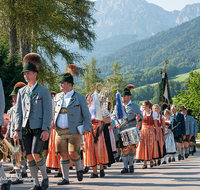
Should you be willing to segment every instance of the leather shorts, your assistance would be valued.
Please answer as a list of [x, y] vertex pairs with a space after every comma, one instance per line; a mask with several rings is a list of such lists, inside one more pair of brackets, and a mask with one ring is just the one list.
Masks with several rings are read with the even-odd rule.
[[55, 146], [56, 153], [65, 152], [71, 152], [78, 151], [80, 149], [81, 145], [82, 135], [78, 134], [80, 133], [75, 133], [71, 134], [69, 131], [69, 128], [61, 129], [63, 128], [56, 128], [55, 131], [56, 131]]
[[33, 154], [40, 154], [43, 149], [44, 145], [44, 140], [43, 142], [40, 138], [42, 131], [40, 128], [36, 129], [33, 130], [29, 128], [29, 125], [28, 127], [27, 125], [26, 130], [27, 131], [23, 130], [22, 137], [24, 145], [25, 151], [26, 151], [26, 155]]

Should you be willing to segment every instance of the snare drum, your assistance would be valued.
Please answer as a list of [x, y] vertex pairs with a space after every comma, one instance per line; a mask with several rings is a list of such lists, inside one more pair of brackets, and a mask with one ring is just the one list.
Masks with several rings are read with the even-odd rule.
[[135, 145], [136, 144], [139, 142], [140, 142], [140, 137], [138, 131], [136, 127], [134, 127], [132, 128], [126, 129], [120, 132], [121, 137], [123, 144], [123, 146]]

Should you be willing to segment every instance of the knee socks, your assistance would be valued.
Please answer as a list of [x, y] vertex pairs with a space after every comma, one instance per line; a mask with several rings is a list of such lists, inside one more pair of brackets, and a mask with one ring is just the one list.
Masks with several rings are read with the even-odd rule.
[[124, 164], [124, 168], [128, 169], [128, 154], [122, 154], [121, 156]]

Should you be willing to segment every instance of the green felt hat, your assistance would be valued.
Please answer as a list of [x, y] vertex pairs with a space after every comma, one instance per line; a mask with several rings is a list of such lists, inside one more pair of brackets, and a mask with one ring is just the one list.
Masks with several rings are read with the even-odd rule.
[[179, 111], [187, 110], [186, 106], [185, 105], [181, 105], [179, 109]]
[[26, 86], [26, 84], [22, 82], [17, 82], [19, 83], [16, 83], [13, 90], [10, 95], [10, 96], [15, 95], [17, 95], [18, 92], [20, 88], [21, 88], [25, 86]]
[[65, 73], [61, 78], [60, 82], [66, 82], [74, 84], [73, 77], [70, 73]]
[[19, 90], [19, 88], [17, 88], [13, 89], [13, 90], [9, 96], [17, 95], [17, 94]]
[[27, 62], [25, 66], [24, 65], [22, 73], [31, 71], [39, 73], [38, 72], [38, 70], [36, 66], [30, 62]]
[[122, 93], [122, 96], [128, 95], [129, 96], [133, 95], [131, 93], [131, 89], [135, 88], [134, 87], [134, 85], [130, 84], [126, 86]]

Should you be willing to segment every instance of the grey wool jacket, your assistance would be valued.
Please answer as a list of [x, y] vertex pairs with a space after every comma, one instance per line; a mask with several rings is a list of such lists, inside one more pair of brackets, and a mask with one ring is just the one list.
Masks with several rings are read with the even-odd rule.
[[[68, 120], [68, 125], [70, 134], [71, 133], [78, 133], [77, 126], [82, 125], [84, 125], [84, 130], [91, 131], [91, 115], [89, 111], [89, 109], [85, 96], [79, 93], [74, 91], [74, 94], [73, 94], [67, 107], [67, 112], [66, 116]], [[57, 123], [58, 116], [62, 106], [62, 104], [64, 97], [64, 92], [63, 92], [56, 94], [56, 95], [54, 99], [55, 114], [54, 119], [54, 123], [56, 127], [57, 128], [58, 128]]]
[[4, 124], [4, 121], [3, 117], [5, 106], [5, 102], [4, 91], [2, 81], [0, 77], [0, 126]]
[[31, 96], [30, 94], [28, 85], [24, 87], [19, 90], [17, 98], [15, 122], [16, 122], [15, 126], [15, 130], [21, 131], [23, 127], [24, 129], [26, 126], [28, 121], [29, 121], [30, 129], [38, 129], [45, 130], [49, 132], [50, 132], [50, 127], [52, 119], [52, 101], [51, 97], [50, 92], [47, 88], [39, 84], [37, 84], [37, 85], [33, 90]]

